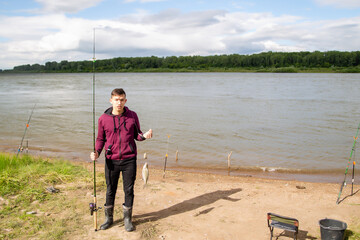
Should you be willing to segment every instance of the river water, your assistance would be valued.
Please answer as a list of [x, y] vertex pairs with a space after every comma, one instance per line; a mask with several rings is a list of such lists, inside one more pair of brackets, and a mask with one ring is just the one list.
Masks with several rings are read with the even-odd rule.
[[[144, 162], [143, 153], [147, 152], [149, 165], [161, 167], [164, 161], [164, 155], [168, 153], [168, 167], [181, 168], [190, 170], [227, 172], [227, 154], [231, 152], [231, 174], [245, 174], [256, 172], [270, 175], [282, 172], [304, 176], [315, 175], [331, 175], [342, 178], [347, 165], [354, 139], [360, 119], [360, 74], [286, 74], [264, 73], [97, 73], [96, 78], [96, 119], [110, 106], [109, 99], [112, 88], [123, 87], [127, 93], [127, 106], [138, 113], [143, 133], [152, 127], [154, 134], [153, 139], [138, 143], [139, 163]], [[16, 152], [32, 109], [36, 105], [23, 145], [29, 145], [29, 153], [42, 154], [81, 161], [89, 161], [88, 155], [92, 148], [92, 74], [0, 74], [0, 150], [12, 152]], [[175, 150], [179, 150], [179, 161], [175, 161]]]

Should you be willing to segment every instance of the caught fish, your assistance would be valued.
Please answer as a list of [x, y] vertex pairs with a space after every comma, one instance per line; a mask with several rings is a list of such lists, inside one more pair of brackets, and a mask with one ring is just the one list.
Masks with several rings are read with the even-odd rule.
[[142, 178], [144, 182], [144, 186], [146, 185], [149, 177], [148, 163], [146, 162], [143, 167], [142, 172]]
[[147, 153], [145, 151], [144, 155], [144, 159], [147, 159]]

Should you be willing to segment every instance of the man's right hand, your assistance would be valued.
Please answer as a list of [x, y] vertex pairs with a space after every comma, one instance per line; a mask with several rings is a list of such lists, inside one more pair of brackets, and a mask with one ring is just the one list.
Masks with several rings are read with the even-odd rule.
[[90, 153], [90, 158], [92, 161], [96, 161], [98, 159], [99, 155], [97, 151], [93, 152]]

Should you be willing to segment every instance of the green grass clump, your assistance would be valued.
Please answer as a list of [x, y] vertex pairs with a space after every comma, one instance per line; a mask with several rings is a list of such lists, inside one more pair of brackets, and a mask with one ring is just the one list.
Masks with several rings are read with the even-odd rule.
[[58, 160], [52, 160], [39, 158], [35, 158], [25, 155], [17, 157], [14, 155], [4, 154], [0, 154], [0, 196], [17, 195], [15, 203], [30, 203], [35, 200], [44, 201], [48, 195], [45, 188], [54, 185], [73, 181], [77, 178], [84, 178], [89, 177], [89, 173], [84, 168], [70, 164], [68, 161]]
[[[64, 214], [66, 219], [63, 217], [54, 218], [48, 215], [60, 214], [66, 205], [67, 211], [76, 211], [77, 206], [70, 201], [74, 200], [65, 198], [61, 193], [49, 193], [46, 188], [63, 184], [74, 183], [80, 186], [86, 186], [91, 185], [91, 176], [88, 170], [81, 166], [73, 164], [68, 161], [62, 160], [47, 159], [25, 155], [19, 155], [19, 157], [10, 154], [0, 153], [0, 222], [2, 222], [2, 228], [0, 228], [0, 239], [26, 239], [30, 236], [41, 239], [61, 239], [71, 228], [65, 224], [69, 214]], [[39, 212], [43, 214], [27, 214], [32, 211]]]
[[356, 226], [351, 226], [345, 231], [345, 235], [344, 239], [347, 240], [360, 240], [360, 225]]

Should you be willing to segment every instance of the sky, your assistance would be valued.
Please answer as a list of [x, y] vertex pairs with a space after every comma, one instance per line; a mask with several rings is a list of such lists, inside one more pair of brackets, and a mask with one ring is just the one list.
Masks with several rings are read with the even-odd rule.
[[97, 60], [117, 57], [170, 56], [185, 56], [198, 55], [202, 56], [226, 54], [251, 54], [271, 51], [275, 52], [312, 51], [360, 51], [360, 0], [242, 0], [73, 0], [52, 1], [48, 0], [0, 0], [0, 69], [11, 69], [15, 66], [27, 64], [45, 64], [46, 62], [67, 60], [67, 61], [90, 60], [93, 56], [93, 46], [95, 42], [95, 52]]

